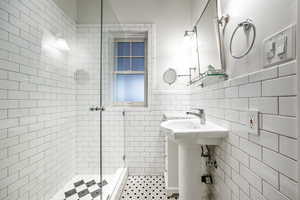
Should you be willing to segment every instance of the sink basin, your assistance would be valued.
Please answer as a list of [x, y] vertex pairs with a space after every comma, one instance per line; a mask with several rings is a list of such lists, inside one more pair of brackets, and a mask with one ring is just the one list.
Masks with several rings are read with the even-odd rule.
[[228, 132], [228, 130], [213, 123], [209, 122], [208, 122], [204, 125], [200, 124], [200, 120], [198, 119], [180, 119], [176, 120], [172, 120], [166, 121], [161, 123], [161, 127], [168, 136], [177, 143], [199, 144], [206, 145], [219, 145], [222, 139], [223, 138], [227, 136]]
[[204, 125], [201, 124], [199, 119], [179, 119], [175, 120], [170, 120], [162, 122], [160, 125], [162, 129], [166, 134], [170, 138], [175, 141], [178, 145], [178, 160], [179, 182], [179, 200], [198, 200], [207, 199], [202, 195], [205, 195], [205, 188], [201, 181], [201, 177], [205, 172], [202, 170], [204, 163], [201, 162], [200, 156], [202, 152], [200, 146], [203, 145], [219, 145], [222, 139], [227, 136], [228, 130], [213, 123], [208, 122]]

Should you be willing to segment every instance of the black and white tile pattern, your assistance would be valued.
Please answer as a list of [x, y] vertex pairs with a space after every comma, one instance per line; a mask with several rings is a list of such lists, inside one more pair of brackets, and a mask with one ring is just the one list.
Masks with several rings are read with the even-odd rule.
[[74, 187], [64, 193], [65, 195], [65, 199], [63, 200], [90, 200], [99, 199], [101, 192], [101, 187], [106, 185], [108, 184], [106, 180], [102, 181], [102, 183], [97, 183], [94, 179], [86, 181], [87, 180], [80, 180], [74, 183], [73, 184]]
[[[127, 182], [123, 190], [120, 200], [163, 200], [172, 199], [168, 198], [166, 194], [165, 181], [163, 176], [129, 176], [127, 180]], [[177, 199], [178, 198], [171, 198], [173, 199]]]

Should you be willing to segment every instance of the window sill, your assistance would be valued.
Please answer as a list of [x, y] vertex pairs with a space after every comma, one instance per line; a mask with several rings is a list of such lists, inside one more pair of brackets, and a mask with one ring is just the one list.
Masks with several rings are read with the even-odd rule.
[[106, 111], [125, 111], [123, 110], [130, 111], [148, 111], [150, 110], [150, 106], [148, 105], [142, 104], [144, 105], [139, 104], [141, 105], [129, 105], [124, 104], [122, 105], [118, 104], [114, 104], [106, 107]]

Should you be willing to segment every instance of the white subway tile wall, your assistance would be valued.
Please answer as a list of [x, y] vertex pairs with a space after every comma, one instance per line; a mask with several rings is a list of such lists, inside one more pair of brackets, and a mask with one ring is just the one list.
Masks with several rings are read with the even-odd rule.
[[[247, 199], [256, 200], [261, 200], [265, 199], [270, 200], [296, 200], [297, 178], [296, 174], [297, 166], [297, 146], [296, 117], [296, 74], [296, 62], [294, 61], [289, 63], [266, 69], [204, 88], [193, 88], [192, 92], [191, 103], [191, 107], [201, 107], [206, 109], [208, 119], [225, 126], [231, 130], [228, 138], [224, 139], [223, 144], [216, 148], [216, 154], [217, 160], [220, 164], [215, 173], [215, 198], [218, 200], [231, 200], [236, 199], [243, 200]], [[245, 111], [253, 109], [260, 112], [260, 132], [259, 136], [248, 134], [246, 127]], [[224, 96], [216, 94], [226, 93]]]
[[[164, 112], [172, 112], [177, 114], [188, 110], [190, 102], [190, 93], [186, 91], [160, 91], [152, 89], [153, 81], [153, 77], [152, 73], [155, 60], [155, 26], [148, 24], [121, 24], [123, 26], [104, 24], [103, 43], [103, 75], [102, 79], [103, 87], [103, 102], [106, 110], [103, 114], [103, 172], [106, 174], [115, 172], [118, 167], [124, 167], [122, 157], [126, 148], [126, 164], [131, 175], [162, 175], [164, 171], [164, 143], [165, 137], [160, 131], [159, 125]], [[96, 25], [77, 25], [77, 49], [78, 53], [77, 58], [78, 68], [87, 71], [90, 75], [90, 80], [84, 84], [77, 84], [77, 120], [76, 155], [76, 173], [81, 174], [99, 173], [100, 161], [100, 138], [99, 134], [100, 120], [98, 112], [90, 112], [89, 107], [99, 105], [100, 89], [100, 74], [99, 70], [100, 60], [100, 28]], [[122, 31], [141, 32], [147, 31], [148, 39], [148, 84], [149, 90], [148, 103], [148, 107], [144, 108], [139, 108], [129, 107], [125, 108], [112, 106], [113, 82], [113, 70], [114, 64], [112, 43], [114, 34], [121, 35]], [[125, 125], [122, 113], [125, 109]]]
[[[75, 174], [88, 174], [99, 173], [100, 155], [99, 112], [89, 112], [89, 107], [99, 105], [100, 96], [100, 79], [99, 75], [100, 53], [100, 32], [99, 26], [78, 26], [70, 19], [50, 0], [2, 0], [0, 4], [0, 155], [1, 162], [0, 167], [0, 199], [26, 199], [35, 200], [48, 199], [59, 189]], [[159, 123], [164, 111], [175, 112], [188, 110], [190, 93], [186, 92], [173, 92], [155, 91], [149, 86], [149, 107], [141, 109], [126, 109], [126, 118], [125, 122], [126, 140], [124, 141], [122, 109], [107, 107], [107, 111], [103, 115], [103, 155], [104, 173], [112, 173], [123, 164], [122, 158], [125, 144], [126, 148], [126, 160], [131, 174], [163, 174], [164, 164], [164, 137], [159, 130]], [[43, 48], [44, 37], [47, 32], [54, 34], [60, 33], [65, 37], [72, 48], [70, 52], [66, 53], [49, 51]], [[112, 88], [111, 79], [111, 72], [113, 64], [112, 49], [106, 46], [104, 60], [103, 95], [105, 103], [110, 102]], [[87, 71], [90, 77], [87, 84], [74, 80], [74, 71], [82, 69]], [[127, 29], [144, 31], [153, 25], [128, 25]], [[155, 59], [154, 55], [155, 51], [152, 43], [153, 55], [149, 54], [149, 62], [151, 66]], [[121, 28], [114, 25], [106, 27], [108, 31], [117, 30]], [[108, 45], [110, 41], [109, 32], [104, 39], [104, 45]], [[149, 83], [152, 79], [152, 72], [149, 68]], [[148, 33], [155, 38], [155, 31]]]
[[44, 34], [44, 30], [63, 34], [71, 45], [76, 39], [76, 25], [50, 0], [0, 0], [0, 7], [0, 136], [0, 200], [18, 199], [37, 200], [48, 199], [75, 174], [75, 144], [76, 122], [76, 104], [75, 100], [76, 89], [72, 66], [69, 57], [72, 52], [61, 54], [56, 57], [42, 47]]

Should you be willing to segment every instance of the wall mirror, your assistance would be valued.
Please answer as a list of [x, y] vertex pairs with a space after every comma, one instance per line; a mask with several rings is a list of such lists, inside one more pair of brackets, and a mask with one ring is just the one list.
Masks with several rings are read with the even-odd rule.
[[168, 70], [164, 72], [163, 77], [164, 82], [170, 85], [174, 83], [176, 81], [177, 77], [177, 73], [175, 69], [169, 68]]
[[215, 72], [225, 72], [225, 63], [223, 50], [221, 30], [222, 20], [219, 20], [218, 13], [218, 0], [208, 0], [204, 1], [204, 5], [200, 16], [196, 22], [194, 27], [194, 31], [196, 35], [197, 50], [198, 58], [198, 66], [196, 74], [200, 77], [205, 73], [214, 71]]

